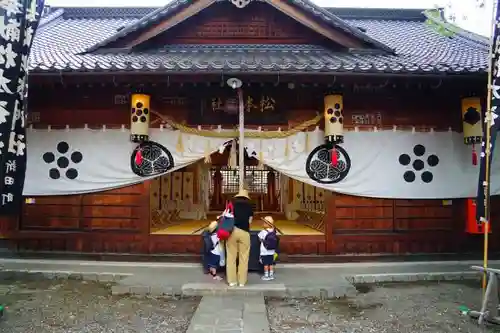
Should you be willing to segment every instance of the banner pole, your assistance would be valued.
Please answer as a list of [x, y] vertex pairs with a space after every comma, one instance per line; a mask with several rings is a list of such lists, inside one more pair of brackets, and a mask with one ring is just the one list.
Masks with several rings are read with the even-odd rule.
[[485, 169], [485, 177], [484, 196], [485, 200], [484, 204], [485, 210], [484, 214], [485, 218], [483, 222], [484, 241], [483, 248], [483, 263], [484, 271], [482, 281], [482, 289], [484, 294], [486, 290], [487, 278], [487, 274], [486, 270], [488, 266], [488, 237], [490, 225], [490, 218], [489, 205], [490, 199], [489, 195], [490, 179], [491, 136], [492, 114], [491, 106], [492, 90], [492, 71], [494, 59], [493, 58], [494, 41], [496, 18], [496, 9], [498, 5], [498, 0], [494, 0], [493, 3], [491, 25], [492, 29], [490, 39], [490, 43], [487, 85], [486, 110], [485, 114], [486, 118], [485, 158], [486, 162]]
[[239, 179], [239, 191], [244, 190], [245, 184], [245, 174], [244, 155], [245, 151], [244, 132], [244, 116], [245, 108], [244, 110], [243, 92], [241, 88], [238, 88], [237, 91], [238, 99], [239, 121]]
[[[488, 267], [488, 239], [490, 219], [489, 204], [490, 200], [489, 196], [490, 178], [490, 158], [491, 153], [490, 149], [491, 139], [491, 128], [490, 119], [492, 118], [491, 109], [492, 86], [491, 82], [492, 78], [491, 70], [492, 54], [490, 50], [490, 63], [488, 73], [488, 77], [486, 111], [486, 121], [485, 156], [486, 161], [485, 170], [486, 170], [485, 175], [484, 198], [485, 202], [484, 204], [485, 210], [484, 212], [485, 220], [481, 222], [483, 223], [483, 265], [484, 269], [482, 281], [482, 289], [484, 294], [486, 290], [487, 278], [486, 268]], [[491, 50], [494, 49], [492, 45]]]

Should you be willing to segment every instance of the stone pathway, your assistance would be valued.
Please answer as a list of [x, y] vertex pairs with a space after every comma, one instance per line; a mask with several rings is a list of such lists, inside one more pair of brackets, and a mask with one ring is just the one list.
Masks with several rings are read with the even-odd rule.
[[270, 333], [264, 296], [244, 296], [232, 297], [210, 296], [204, 296], [195, 313], [188, 328], [187, 333], [251, 333]]

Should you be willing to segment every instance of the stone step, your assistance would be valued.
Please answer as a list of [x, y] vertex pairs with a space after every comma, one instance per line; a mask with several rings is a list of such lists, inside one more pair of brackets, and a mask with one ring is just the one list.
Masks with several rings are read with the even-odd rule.
[[243, 287], [231, 287], [224, 283], [217, 284], [209, 283], [187, 283], [182, 286], [182, 295], [189, 296], [254, 296], [277, 297], [285, 297], [287, 293], [287, 287], [282, 283], [251, 284], [246, 285]]
[[270, 333], [269, 324], [264, 297], [260, 296], [204, 296], [201, 301], [192, 319], [188, 328], [187, 333], [217, 333], [221, 332], [232, 333]]
[[331, 299], [349, 297], [356, 295], [356, 290], [354, 286], [346, 280], [342, 278], [332, 278], [331, 283], [327, 285], [309, 285], [305, 286], [295, 285], [287, 285], [283, 283], [250, 283], [243, 287], [231, 287], [224, 283], [203, 283], [205, 282], [187, 283], [179, 286], [150, 284], [133, 282], [134, 283], [128, 283], [127, 278], [112, 286], [112, 294], [115, 295], [156, 296], [257, 296], [281, 298], [306, 298], [311, 297], [325, 299]]

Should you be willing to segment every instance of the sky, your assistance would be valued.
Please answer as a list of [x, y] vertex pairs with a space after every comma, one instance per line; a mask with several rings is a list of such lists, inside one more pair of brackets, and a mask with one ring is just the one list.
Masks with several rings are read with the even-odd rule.
[[[446, 8], [446, 15], [454, 15], [456, 19], [455, 23], [463, 28], [485, 36], [491, 36], [491, 23], [493, 0], [314, 0], [312, 1], [321, 6], [336, 7], [354, 7], [377, 8], [411, 8], [428, 9], [437, 6]], [[139, 1], [129, 0], [46, 0], [46, 4], [53, 6], [98, 6], [103, 7], [107, 6], [130, 7], [164, 6], [169, 0], [143, 0]], [[483, 8], [479, 8], [478, 1], [483, 1], [485, 4]]]

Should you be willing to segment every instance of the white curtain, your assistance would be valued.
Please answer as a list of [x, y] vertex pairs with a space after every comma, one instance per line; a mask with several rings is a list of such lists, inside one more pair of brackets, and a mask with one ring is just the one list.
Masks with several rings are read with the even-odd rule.
[[[463, 134], [452, 132], [419, 133], [386, 131], [374, 132], [349, 132], [345, 134], [345, 142], [342, 146], [350, 156], [352, 165], [346, 177], [336, 184], [319, 184], [307, 175], [305, 167], [308, 154], [315, 147], [323, 143], [323, 133], [317, 130], [307, 134], [302, 132], [284, 139], [246, 139], [245, 144], [250, 155], [257, 157], [262, 156], [263, 162], [288, 177], [335, 192], [359, 196], [387, 198], [426, 199], [446, 199], [472, 197], [476, 196], [478, 176], [478, 167], [471, 164], [471, 148], [463, 144]], [[129, 142], [129, 130], [98, 130], [77, 129], [73, 130], [32, 130], [27, 132], [29, 148], [24, 195], [63, 195], [102, 191], [138, 183], [146, 179], [135, 175], [131, 169], [131, 155], [136, 144]], [[228, 139], [203, 137], [170, 130], [150, 129], [151, 140], [165, 146], [173, 156], [174, 166], [169, 172], [182, 168], [203, 158], [207, 153], [217, 151]], [[492, 166], [492, 194], [500, 194], [500, 145], [497, 145]], [[208, 170], [204, 171], [206, 187], [200, 189], [207, 201], [209, 192]], [[432, 173], [432, 180], [426, 183], [420, 178], [424, 172]], [[403, 176], [406, 172], [412, 172], [416, 179], [408, 183]], [[430, 166], [427, 159], [434, 154], [438, 159], [437, 165]], [[414, 153], [414, 149], [417, 144], [424, 147], [423, 156]], [[406, 165], [401, 165], [400, 158], [405, 153], [411, 161]], [[423, 161], [423, 169], [415, 170], [414, 163], [417, 159]], [[283, 187], [279, 193], [283, 197], [285, 192]], [[177, 151], [180, 142], [183, 149]]]
[[[71, 129], [69, 130], [31, 130], [26, 134], [29, 145], [25, 188], [23, 194], [27, 196], [42, 195], [65, 195], [101, 191], [125, 186], [141, 182], [148, 178], [140, 177], [133, 173], [131, 167], [131, 155], [137, 144], [130, 142], [128, 130], [109, 130]], [[157, 142], [167, 148], [173, 156], [174, 166], [169, 172], [177, 170], [204, 158], [208, 151], [214, 152], [228, 139], [210, 138], [187, 134], [182, 134], [178, 131], [150, 129], [150, 140]], [[178, 143], [182, 143], [182, 150], [177, 152]]]
[[[255, 152], [254, 157], [262, 156], [263, 162], [274, 169], [294, 179], [335, 192], [358, 196], [385, 198], [424, 199], [445, 199], [475, 197], [477, 192], [478, 173], [479, 167], [471, 164], [471, 147], [463, 145], [463, 134], [454, 132], [440, 132], [418, 133], [391, 131], [369, 132], [345, 132], [345, 144], [341, 145], [349, 155], [351, 160], [351, 167], [346, 177], [338, 183], [330, 184], [322, 184], [313, 180], [307, 175], [305, 165], [310, 150], [323, 143], [323, 133], [317, 130], [308, 134], [300, 133], [284, 139], [263, 139], [263, 144], [257, 139], [246, 139], [246, 147], [249, 153]], [[500, 194], [500, 144], [495, 152], [492, 167], [492, 179], [491, 194]], [[422, 180], [423, 172], [432, 173], [432, 179], [429, 183]], [[414, 174], [415, 178], [413, 182], [405, 181], [404, 174], [408, 172]], [[410, 157], [410, 163], [404, 166], [400, 161], [401, 155], [407, 155], [403, 159]], [[434, 163], [428, 163], [431, 154]], [[264, 147], [261, 155], [259, 152], [260, 146]], [[413, 152], [418, 144], [417, 154]], [[436, 162], [437, 156], [438, 165], [430, 166]], [[309, 151], [305, 151], [308, 145]]]

